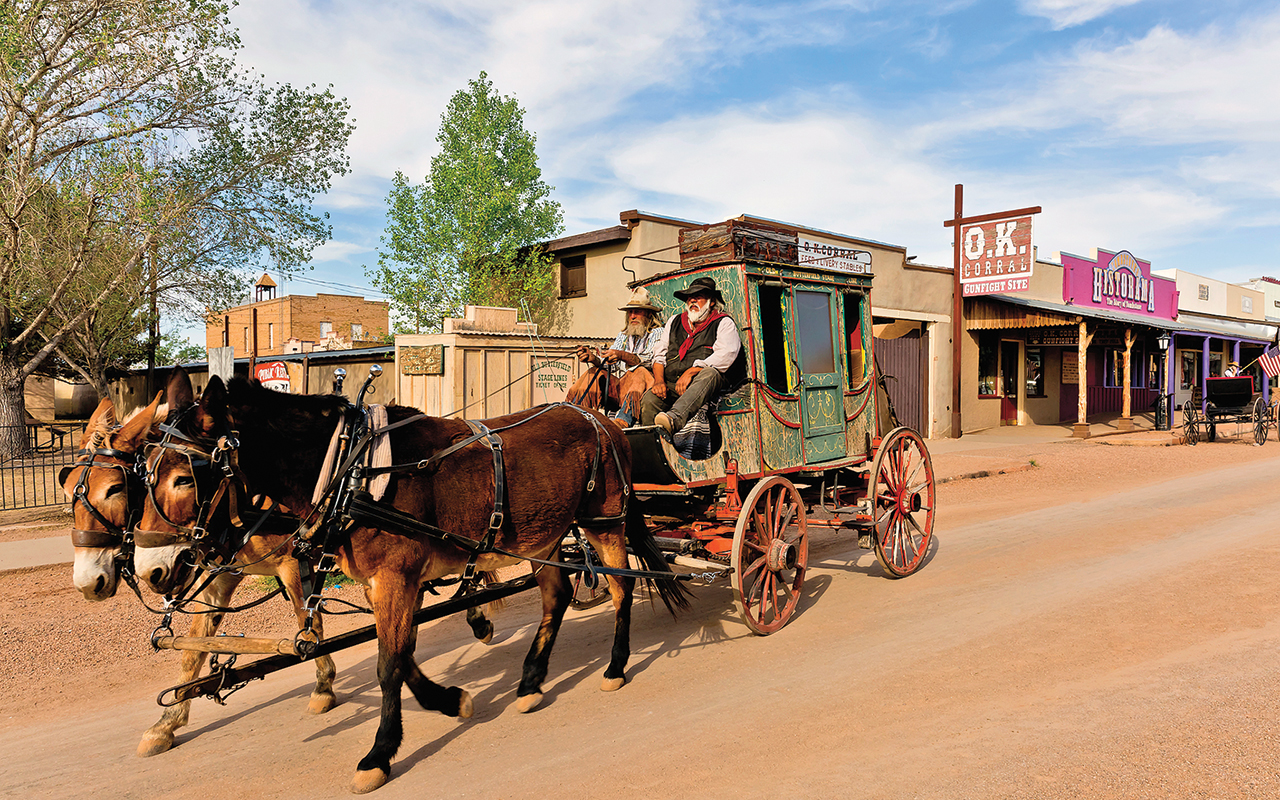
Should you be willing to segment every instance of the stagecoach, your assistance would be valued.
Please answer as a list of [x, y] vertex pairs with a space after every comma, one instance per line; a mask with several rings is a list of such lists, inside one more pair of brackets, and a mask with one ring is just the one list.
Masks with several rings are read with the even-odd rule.
[[[918, 431], [892, 425], [893, 414], [873, 357], [870, 254], [862, 250], [825, 251], [818, 260], [802, 264], [795, 233], [735, 219], [725, 223], [687, 229], [681, 233], [681, 267], [636, 283], [671, 315], [683, 306], [672, 294], [700, 276], [712, 277], [724, 296], [726, 310], [738, 324], [747, 358], [748, 380], [719, 399], [710, 415], [710, 456], [690, 459], [656, 426], [627, 429], [633, 456], [633, 490], [658, 541], [676, 567], [731, 579], [744, 621], [755, 634], [770, 634], [785, 626], [798, 605], [808, 561], [808, 529], [816, 527], [850, 531], [863, 549], [872, 549], [887, 577], [909, 576], [923, 564], [931, 546], [935, 504], [934, 476], [927, 448]], [[590, 604], [593, 593], [578, 578], [577, 603]]]

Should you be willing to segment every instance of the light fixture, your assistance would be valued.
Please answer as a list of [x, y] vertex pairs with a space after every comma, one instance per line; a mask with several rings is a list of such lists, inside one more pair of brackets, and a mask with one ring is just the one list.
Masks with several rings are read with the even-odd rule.
[[1157, 338], [1157, 344], [1162, 352], [1167, 350], [1171, 342], [1171, 337], [1168, 331], [1163, 331]]

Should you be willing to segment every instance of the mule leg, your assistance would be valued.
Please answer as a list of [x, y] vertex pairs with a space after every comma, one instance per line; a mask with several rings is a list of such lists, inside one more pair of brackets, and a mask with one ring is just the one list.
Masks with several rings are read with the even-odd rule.
[[[316, 680], [308, 705], [308, 713], [321, 714], [327, 712], [337, 705], [337, 700], [333, 690], [333, 684], [336, 674], [336, 666], [331, 656], [323, 655], [315, 658]], [[306, 620], [300, 573], [296, 559], [289, 557], [273, 559], [274, 571], [294, 609], [300, 631], [304, 627]], [[317, 613], [313, 620], [313, 630], [323, 641], [323, 615]]]
[[[629, 576], [606, 576], [615, 611], [615, 633], [609, 665], [604, 674], [601, 685], [601, 691], [616, 691], [626, 683], [625, 671], [630, 657], [629, 635], [635, 580]], [[586, 536], [596, 550], [602, 562], [609, 567], [624, 568], [628, 566], [627, 552], [623, 529], [619, 528], [602, 535], [587, 531]]]
[[489, 644], [493, 638], [494, 632], [494, 628], [492, 622], [485, 616], [481, 607], [474, 606], [467, 609], [466, 614], [467, 623], [471, 626], [475, 638], [485, 644]]
[[360, 761], [350, 787], [354, 793], [366, 793], [384, 785], [390, 776], [390, 763], [403, 740], [401, 687], [407, 680], [415, 696], [424, 707], [455, 716], [471, 716], [472, 702], [469, 694], [457, 687], [446, 689], [431, 682], [422, 675], [412, 658], [415, 646], [413, 616], [419, 596], [418, 586], [405, 583], [404, 575], [387, 572], [375, 576], [367, 593], [373, 608], [379, 643], [378, 676], [382, 697], [380, 724], [371, 750]]
[[[137, 756], [148, 757], [165, 752], [173, 746], [175, 730], [188, 724], [191, 700], [186, 700], [166, 708], [160, 719], [144, 733], [136, 751]], [[200, 600], [215, 606], [226, 606], [243, 577], [223, 572], [198, 596]], [[183, 651], [180, 656], [181, 668], [181, 684], [198, 678], [208, 655], [204, 652]], [[193, 615], [188, 636], [214, 636], [223, 618], [221, 613]]]
[[566, 571], [556, 567], [544, 566], [535, 573], [542, 597], [543, 611], [540, 625], [523, 665], [522, 677], [517, 693], [517, 708], [522, 714], [536, 709], [543, 697], [541, 688], [547, 674], [550, 654], [572, 594], [572, 588]]

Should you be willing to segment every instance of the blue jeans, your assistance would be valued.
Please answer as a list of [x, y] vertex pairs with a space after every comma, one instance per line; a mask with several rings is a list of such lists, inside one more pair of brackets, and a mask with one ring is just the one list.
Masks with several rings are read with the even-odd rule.
[[654, 425], [654, 419], [659, 412], [666, 411], [673, 422], [673, 431], [679, 430], [697, 410], [718, 394], [724, 383], [723, 375], [715, 368], [705, 367], [699, 372], [690, 383], [684, 394], [676, 397], [673, 387], [668, 385], [666, 398], [659, 398], [650, 390], [645, 392], [641, 401], [642, 421], [644, 425]]

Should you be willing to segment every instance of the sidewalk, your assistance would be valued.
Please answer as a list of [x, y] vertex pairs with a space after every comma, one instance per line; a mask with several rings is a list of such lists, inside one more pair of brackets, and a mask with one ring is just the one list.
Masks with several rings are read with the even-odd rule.
[[[1028, 447], [1049, 443], [1078, 444], [1084, 441], [1072, 438], [1072, 425], [1048, 426], [1006, 426], [965, 434], [962, 438], [925, 440], [934, 469], [936, 483], [984, 477], [1030, 469], [1032, 464], [1025, 454]], [[75, 555], [70, 540], [70, 521], [68, 517], [66, 528], [55, 534], [48, 524], [40, 525], [21, 523], [0, 526], [0, 533], [28, 527], [33, 527], [33, 539], [0, 542], [0, 572], [56, 564], [71, 564]], [[1149, 419], [1140, 417], [1134, 419], [1139, 428], [1132, 432], [1120, 432], [1113, 419], [1102, 419], [1091, 423], [1091, 442], [1138, 446], [1162, 446], [1175, 443], [1174, 434], [1168, 431], [1154, 431]]]

